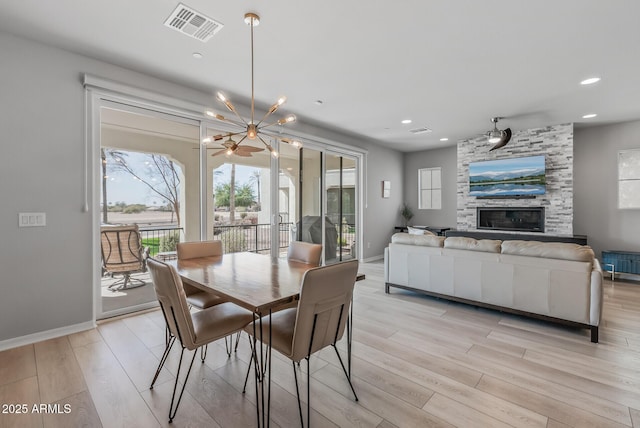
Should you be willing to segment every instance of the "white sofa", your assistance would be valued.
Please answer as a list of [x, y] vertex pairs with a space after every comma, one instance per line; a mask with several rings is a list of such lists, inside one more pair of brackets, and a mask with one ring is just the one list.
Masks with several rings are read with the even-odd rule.
[[481, 240], [464, 237], [441, 237], [430, 235], [412, 235], [405, 233], [395, 233], [385, 252], [385, 292], [389, 293], [390, 286], [418, 291], [435, 296], [491, 308], [584, 327], [591, 328], [591, 341], [597, 344], [602, 308], [602, 271], [591, 247], [576, 244], [552, 242]]

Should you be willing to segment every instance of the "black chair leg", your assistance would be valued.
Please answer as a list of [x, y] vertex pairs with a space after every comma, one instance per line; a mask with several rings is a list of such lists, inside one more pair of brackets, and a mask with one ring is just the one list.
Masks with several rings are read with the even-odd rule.
[[205, 361], [208, 349], [208, 344], [204, 345], [205, 346], [200, 347], [201, 361], [203, 364]]
[[[301, 404], [299, 389], [297, 375], [296, 367], [296, 363], [292, 361], [292, 367], [293, 369], [296, 388], [296, 391], [298, 403], [299, 413], [301, 422], [301, 426], [304, 427], [304, 423], [302, 411]], [[299, 361], [298, 364], [299, 366]]]
[[185, 389], [188, 379], [191, 370], [197, 354], [197, 350], [193, 352], [193, 356], [186, 374], [180, 394], [174, 408], [174, 404], [176, 392], [179, 380], [180, 371], [181, 371], [183, 357], [185, 348], [183, 346], [181, 353], [178, 370], [176, 374], [176, 379], [174, 385], [173, 393], [169, 411], [169, 423], [171, 423], [175, 417]]
[[242, 332], [240, 331], [237, 333], [235, 346], [234, 348], [234, 352], [238, 352], [237, 351], [240, 339], [241, 334]]
[[[307, 415], [308, 427], [310, 427], [310, 358], [308, 357], [306, 358], [307, 362]], [[303, 427], [304, 428], [304, 424]]]
[[332, 345], [337, 355], [342, 368], [351, 389], [354, 395], [355, 399], [355, 401], [358, 401], [358, 398], [350, 378], [350, 374], [347, 371], [341, 357], [339, 352], [335, 344], [333, 345]]
[[242, 392], [244, 394], [246, 391], [246, 387], [248, 380], [252, 363], [254, 358], [253, 351], [253, 349], [251, 355], [250, 360], [248, 366], [247, 372], [245, 378], [244, 384]]
[[155, 383], [165, 363], [171, 349], [175, 341], [175, 336], [173, 336], [166, 342], [166, 346], [157, 369], [149, 389], [153, 389]]

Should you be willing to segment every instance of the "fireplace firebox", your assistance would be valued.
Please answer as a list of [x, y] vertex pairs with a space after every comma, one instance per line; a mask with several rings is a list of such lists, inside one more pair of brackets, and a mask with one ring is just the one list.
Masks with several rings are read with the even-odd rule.
[[477, 229], [492, 230], [500, 230], [538, 232], [544, 233], [544, 207], [503, 208], [493, 208], [479, 207], [477, 210]]

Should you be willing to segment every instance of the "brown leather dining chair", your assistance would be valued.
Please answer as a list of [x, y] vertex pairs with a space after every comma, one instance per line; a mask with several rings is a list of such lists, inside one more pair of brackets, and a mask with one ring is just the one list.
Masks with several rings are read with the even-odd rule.
[[177, 339], [182, 347], [178, 369], [176, 375], [169, 412], [169, 422], [171, 423], [175, 417], [192, 367], [197, 353], [193, 351], [193, 356], [187, 370], [179, 396], [176, 402], [176, 393], [185, 349], [194, 351], [201, 347], [239, 331], [253, 320], [253, 313], [230, 302], [222, 303], [194, 313], [190, 311], [187, 303], [182, 281], [174, 267], [153, 259], [148, 259], [148, 266], [155, 289], [158, 300], [171, 335], [170, 340], [167, 344], [149, 389], [152, 389], [165, 363], [173, 345]]
[[319, 266], [321, 262], [322, 244], [314, 244], [302, 241], [292, 241], [288, 247], [287, 258], [288, 260], [307, 264], [315, 266]]
[[[182, 242], [178, 243], [176, 248], [178, 260], [185, 260], [202, 257], [223, 256], [223, 250], [222, 241], [218, 240], [211, 240], [209, 241], [200, 241]], [[200, 309], [205, 309], [227, 301], [223, 298], [211, 292], [203, 291], [189, 284], [183, 283], [183, 287], [186, 295], [186, 300], [190, 306]], [[228, 356], [231, 356], [232, 339], [225, 338], [225, 344]], [[236, 338], [235, 350], [237, 350], [241, 332], [239, 331]], [[206, 357], [207, 346], [202, 349], [202, 359]]]
[[[277, 351], [292, 361], [301, 423], [304, 427], [304, 423], [298, 386], [296, 363], [303, 359], [307, 360], [307, 421], [309, 421], [310, 407], [309, 384], [310, 378], [309, 359], [311, 355], [328, 346], [332, 346], [335, 350], [342, 368], [357, 402], [358, 398], [336, 345], [344, 334], [358, 268], [358, 260], [353, 260], [330, 265], [313, 268], [306, 272], [303, 278], [297, 307], [283, 310], [261, 319], [262, 331], [260, 335], [260, 324], [257, 320], [246, 326], [244, 330], [248, 333]], [[256, 346], [253, 346], [252, 361], [257, 358]], [[270, 373], [266, 376], [271, 379]], [[261, 373], [257, 372], [257, 378]]]
[[[183, 242], [178, 243], [176, 248], [178, 260], [185, 260], [202, 257], [217, 256], [223, 256], [223, 251], [222, 242], [219, 240], [205, 241]], [[192, 306], [199, 309], [204, 309], [226, 301], [213, 293], [203, 291], [189, 284], [183, 284], [184, 289], [186, 296], [187, 302]]]
[[[321, 244], [314, 244], [302, 241], [291, 241], [287, 253], [287, 260], [291, 262], [302, 263], [314, 267], [320, 266], [321, 262], [322, 248], [323, 248]], [[297, 301], [293, 301], [279, 306], [272, 309], [273, 313], [274, 312], [298, 306], [297, 305]]]

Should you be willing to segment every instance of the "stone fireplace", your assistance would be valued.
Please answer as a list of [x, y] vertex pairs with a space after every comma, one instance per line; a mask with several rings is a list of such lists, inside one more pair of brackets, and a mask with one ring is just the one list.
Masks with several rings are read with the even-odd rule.
[[477, 229], [482, 230], [498, 230], [534, 232], [544, 233], [544, 222], [545, 216], [543, 207], [500, 208], [482, 207], [478, 207], [476, 216], [477, 220]]
[[[485, 136], [459, 141], [457, 147], [457, 231], [476, 231], [484, 233], [498, 233], [498, 229], [506, 233], [520, 233], [535, 232], [539, 235], [573, 236], [573, 124], [561, 124], [546, 127], [516, 131], [508, 145], [498, 150], [490, 151], [491, 145]], [[469, 164], [473, 162], [512, 158], [544, 155], [546, 171], [546, 193], [532, 198], [478, 198], [470, 195], [469, 172]], [[492, 224], [502, 224], [498, 228], [482, 222], [478, 217], [479, 208], [498, 209], [515, 216], [525, 213], [512, 211], [521, 208], [534, 211], [543, 208], [540, 214], [541, 224], [530, 220], [534, 213], [527, 214], [527, 217], [516, 220], [510, 217], [511, 223], [507, 222], [507, 215], [493, 219]], [[525, 229], [512, 226], [524, 225]], [[496, 231], [488, 230], [489, 226]]]

